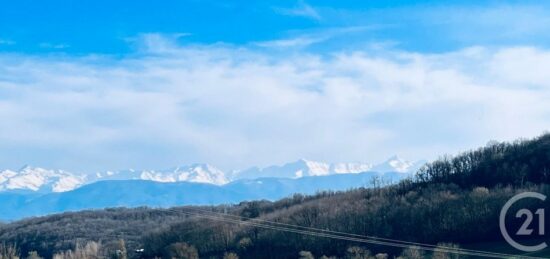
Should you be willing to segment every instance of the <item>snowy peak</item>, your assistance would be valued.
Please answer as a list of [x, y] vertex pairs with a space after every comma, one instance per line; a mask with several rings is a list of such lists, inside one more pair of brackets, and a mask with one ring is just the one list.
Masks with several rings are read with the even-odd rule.
[[371, 170], [373, 166], [371, 165], [373, 164], [365, 163], [336, 163], [331, 165], [331, 172], [333, 172], [337, 174], [356, 173], [366, 172]]
[[301, 161], [309, 168], [313, 175], [314, 174], [321, 174], [319, 175], [327, 174], [327, 173], [329, 170], [330, 165], [322, 162], [319, 162], [302, 159]]
[[233, 173], [232, 179], [250, 179], [266, 177], [289, 178], [297, 178], [309, 176], [320, 176], [338, 174], [359, 173], [369, 171], [372, 167], [372, 165], [367, 163], [333, 163], [333, 164], [308, 160], [304, 159], [300, 159], [300, 160], [280, 166], [271, 166], [264, 168], [255, 167], [242, 171], [238, 171]]
[[303, 159], [290, 163], [279, 166], [277, 165], [264, 168], [253, 167], [246, 170], [233, 172], [231, 176], [231, 180], [244, 179], [252, 179], [268, 177], [285, 178], [297, 178], [309, 176], [318, 176], [340, 174], [353, 174], [366, 172], [395, 173], [412, 174], [426, 162], [424, 161], [412, 162], [403, 159], [397, 156], [392, 156], [383, 163], [375, 165], [368, 163], [329, 163], [319, 162]]
[[425, 163], [421, 161], [415, 162], [408, 161], [401, 158], [396, 155], [394, 155], [384, 162], [373, 167], [372, 171], [380, 172], [384, 173], [385, 172], [412, 173], [414, 173], [417, 169]]
[[293, 163], [286, 164], [283, 168], [288, 169], [297, 169], [294, 173], [294, 177], [297, 178], [305, 176], [315, 176], [328, 175], [330, 171], [330, 165], [326, 163], [307, 160], [305, 159], [301, 159]]
[[141, 170], [141, 171], [132, 169], [119, 171], [109, 171], [95, 174], [93, 181], [110, 180], [147, 180], [159, 182], [178, 182], [185, 181], [189, 182], [208, 183], [219, 185], [224, 184], [228, 182], [223, 172], [215, 167], [207, 164], [194, 164], [189, 166], [180, 166], [164, 170]]
[[224, 172], [210, 165], [206, 164], [193, 164], [195, 165], [188, 166], [176, 167], [172, 169], [159, 171], [142, 171], [139, 179], [146, 180], [150, 180], [160, 182], [178, 182], [182, 181], [204, 183], [209, 183], [218, 185], [222, 185], [228, 182], [225, 176]]
[[255, 167], [245, 170], [232, 171], [227, 175], [217, 168], [208, 164], [195, 164], [184, 166], [180, 166], [164, 170], [136, 170], [132, 169], [116, 171], [108, 171], [91, 174], [75, 174], [61, 170], [50, 170], [36, 167], [26, 166], [17, 171], [8, 170], [0, 171], [0, 191], [15, 190], [21, 190], [47, 192], [63, 192], [75, 189], [83, 185], [106, 180], [146, 180], [158, 182], [186, 182], [207, 183], [217, 185], [223, 185], [235, 180], [264, 178], [268, 177], [275, 178], [288, 178], [292, 179], [310, 176], [322, 176], [340, 174], [354, 174], [368, 172], [409, 174], [417, 171], [426, 162], [412, 162], [393, 156], [384, 162], [374, 166], [368, 163], [326, 163], [303, 159], [281, 165], [276, 165], [263, 168]]
[[249, 179], [269, 177], [286, 178], [298, 178], [306, 176], [313, 176], [328, 175], [330, 172], [330, 165], [325, 163], [312, 161], [304, 159], [300, 159], [300, 160], [282, 165], [282, 166], [277, 165], [271, 166], [264, 168], [253, 167], [246, 170], [234, 172], [232, 179]]
[[61, 170], [50, 170], [36, 167], [26, 166], [17, 171], [8, 170], [0, 171], [0, 191], [16, 190], [29, 191], [52, 192], [63, 192], [72, 190], [83, 185], [105, 180], [149, 180], [159, 182], [180, 182], [184, 181], [202, 183], [207, 183], [219, 185], [226, 184], [228, 181], [222, 171], [210, 165], [204, 164], [195, 164], [188, 166], [181, 166], [166, 170], [142, 170], [142, 171], [131, 169], [127, 170], [99, 172], [94, 174], [87, 175], [83, 174], [75, 174]]
[[36, 167], [26, 166], [17, 171], [5, 170], [0, 172], [0, 191], [11, 190], [25, 190], [51, 192], [61, 192], [71, 190], [77, 188], [85, 183], [85, 178], [80, 176], [76, 176], [68, 172], [61, 170], [49, 170]]

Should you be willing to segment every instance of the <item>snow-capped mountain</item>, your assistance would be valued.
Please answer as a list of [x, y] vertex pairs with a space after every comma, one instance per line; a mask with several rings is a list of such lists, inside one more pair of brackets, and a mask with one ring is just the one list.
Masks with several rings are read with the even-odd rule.
[[298, 178], [306, 176], [315, 176], [326, 175], [330, 174], [330, 165], [326, 163], [312, 161], [301, 159], [300, 160], [279, 166], [275, 165], [264, 168], [254, 167], [241, 171], [237, 171], [232, 174], [232, 179], [250, 179], [266, 177], [293, 178]]
[[225, 176], [224, 172], [208, 164], [194, 164], [189, 166], [182, 166], [164, 170], [147, 170], [137, 171], [133, 169], [113, 172], [114, 171], [109, 171], [101, 173], [96, 173], [90, 181], [109, 180], [148, 180], [158, 182], [187, 182], [208, 183], [218, 185], [226, 184], [228, 181]]
[[248, 200], [277, 200], [297, 193], [304, 194], [313, 194], [321, 190], [343, 191], [353, 188], [368, 188], [374, 185], [373, 179], [377, 179], [378, 186], [397, 182], [408, 177], [406, 174], [393, 172], [389, 173], [367, 172], [361, 173], [302, 177], [294, 179], [284, 178], [261, 178], [250, 180], [237, 180], [224, 185], [184, 182], [161, 182], [138, 180], [114, 181], [100, 181], [83, 186], [69, 192], [41, 194], [31, 193], [6, 193], [0, 192], [0, 204], [2, 204], [2, 213], [0, 213], [0, 219], [5, 221], [16, 220], [26, 217], [44, 215], [69, 211], [76, 211], [86, 209], [99, 209], [111, 207], [137, 207], [141, 206], [160, 207], [167, 207], [187, 205], [204, 205], [233, 204]]
[[0, 191], [11, 190], [24, 190], [48, 192], [62, 192], [72, 190], [82, 185], [86, 182], [86, 177], [77, 175], [61, 170], [49, 170], [30, 166], [26, 166], [17, 171], [5, 170], [0, 172]]
[[279, 166], [271, 166], [264, 168], [253, 167], [246, 170], [233, 172], [230, 179], [252, 179], [262, 177], [295, 178], [298, 178], [308, 176], [317, 176], [339, 174], [361, 173], [371, 171], [384, 173], [388, 172], [409, 173], [414, 173], [415, 171], [426, 162], [412, 162], [404, 160], [396, 156], [394, 156], [381, 164], [373, 165], [369, 163], [332, 163], [317, 162], [303, 159], [290, 163]]
[[139, 171], [131, 169], [129, 170], [101, 172], [91, 175], [70, 173], [62, 170], [51, 170], [35, 167], [26, 166], [17, 171], [8, 170], [0, 171], [0, 191], [14, 190], [23, 191], [58, 192], [63, 192], [72, 190], [83, 185], [99, 181], [110, 180], [148, 180], [158, 182], [187, 182], [208, 183], [217, 185], [221, 185], [228, 182], [225, 176], [224, 172], [210, 165], [204, 164], [193, 164], [195, 165], [177, 167], [166, 170], [143, 170]]
[[380, 164], [378, 164], [371, 168], [372, 171], [379, 172], [389, 172], [410, 173], [414, 173], [427, 162], [423, 160], [414, 162], [405, 160], [395, 155], [390, 158], [384, 162]]
[[383, 173], [392, 172], [411, 174], [417, 171], [420, 167], [427, 162], [421, 161], [413, 162], [402, 159], [397, 156], [393, 156], [381, 164], [374, 165], [369, 163], [329, 163], [317, 162], [303, 159], [290, 163], [279, 166], [270, 166], [265, 168], [253, 167], [246, 170], [232, 172], [231, 177], [232, 180], [241, 179], [251, 179], [263, 177], [294, 178], [298, 178], [308, 176], [315, 176], [339, 174], [361, 173], [370, 171]]
[[369, 163], [335, 163], [330, 165], [330, 171], [336, 174], [358, 173], [369, 171], [372, 169], [373, 165]]
[[0, 171], [0, 192], [12, 190], [47, 192], [63, 192], [72, 190], [84, 185], [100, 181], [113, 180], [144, 180], [167, 183], [184, 182], [204, 183], [216, 185], [224, 185], [232, 181], [243, 179], [252, 179], [273, 177], [294, 179], [313, 176], [322, 176], [342, 174], [354, 174], [366, 172], [395, 173], [409, 174], [417, 171], [425, 162], [410, 162], [395, 156], [380, 164], [374, 165], [367, 163], [328, 163], [312, 161], [303, 159], [282, 165], [275, 165], [264, 168], [254, 167], [246, 170], [234, 171], [227, 174], [213, 166], [206, 164], [196, 164], [177, 167], [165, 170], [125, 170], [100, 172], [93, 174], [76, 174], [61, 170], [51, 170], [35, 167], [26, 166], [17, 171], [8, 170]]

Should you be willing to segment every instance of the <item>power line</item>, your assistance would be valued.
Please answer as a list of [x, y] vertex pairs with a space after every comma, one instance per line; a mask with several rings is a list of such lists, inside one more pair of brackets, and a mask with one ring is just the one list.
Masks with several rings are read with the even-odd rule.
[[[541, 257], [533, 257], [483, 251], [431, 245], [392, 239], [374, 237], [355, 234], [321, 229], [277, 222], [253, 218], [249, 218], [236, 215], [219, 213], [218, 212], [189, 207], [184, 207], [180, 209], [173, 208], [163, 210], [169, 212], [188, 215], [212, 220], [252, 226], [267, 229], [320, 237], [371, 244], [396, 247], [401, 248], [409, 248], [414, 245], [418, 250], [433, 251], [466, 255], [496, 258], [504, 258], [517, 257], [529, 259], [537, 259]], [[199, 211], [197, 212], [187, 212], [183, 210]], [[226, 217], [240, 218], [238, 219], [231, 219]], [[268, 224], [258, 223], [259, 222], [264, 222]], [[113, 236], [118, 237], [115, 233]], [[250, 220], [242, 220], [242, 218]], [[210, 215], [200, 214], [205, 213]], [[268, 225], [273, 224], [276, 226]]]
[[[243, 224], [262, 228], [281, 231], [314, 236], [318, 237], [322, 237], [335, 239], [349, 241], [372, 244], [396, 247], [403, 248], [408, 248], [411, 246], [409, 245], [392, 242], [372, 240], [359, 238], [349, 237], [339, 235], [324, 233], [315, 232], [313, 231], [301, 230], [290, 228], [273, 226], [262, 224], [246, 221], [230, 219], [189, 212], [181, 212], [186, 214], [209, 219], [227, 222]], [[421, 250], [446, 252], [467, 255], [481, 256], [497, 258], [505, 258], [512, 255], [494, 255], [489, 253], [481, 252], [474, 252], [458, 251], [446, 248], [433, 248], [429, 247], [417, 246], [417, 248]]]
[[[350, 241], [373, 244], [396, 247], [403, 248], [409, 248], [412, 242], [396, 240], [392, 241], [374, 240], [370, 240], [373, 238], [362, 238], [346, 236], [341, 235], [350, 233], [335, 234], [325, 233], [306, 230], [302, 230], [291, 227], [287, 227], [273, 226], [265, 224], [241, 220], [239, 219], [231, 219], [219, 216], [214, 216], [197, 213], [181, 211], [174, 209], [168, 209], [167, 211], [178, 213], [185, 213], [183, 214], [214, 220], [234, 223], [248, 225], [268, 229], [288, 232], [335, 239]], [[490, 252], [447, 247], [438, 247], [431, 245], [415, 243], [417, 248], [421, 250], [432, 251], [436, 251], [459, 254], [477, 256], [497, 258], [519, 257], [516, 255]], [[538, 257], [533, 257], [519, 256], [522, 258], [540, 258]], [[206, 213], [213, 213], [210, 211], [202, 211]], [[318, 231], [325, 231], [320, 229], [315, 229]], [[297, 226], [295, 225], [287, 224], [290, 226]]]
[[319, 231], [333, 234], [350, 236], [355, 237], [385, 241], [405, 244], [415, 246], [420, 246], [438, 248], [438, 249], [445, 248], [469, 252], [481, 252], [488, 253], [496, 255], [508, 256], [508, 254], [497, 253], [493, 252], [488, 252], [468, 249], [447, 247], [421, 243], [385, 238], [363, 235], [356, 234], [330, 230], [303, 226], [279, 222], [247, 217], [236, 215], [230, 214], [226, 214], [218, 212], [206, 210], [190, 207], [184, 207], [184, 209], [192, 210], [207, 213], [211, 213], [224, 216], [243, 219], [260, 222], [264, 222], [268, 223], [282, 226], [298, 228], [308, 230]]

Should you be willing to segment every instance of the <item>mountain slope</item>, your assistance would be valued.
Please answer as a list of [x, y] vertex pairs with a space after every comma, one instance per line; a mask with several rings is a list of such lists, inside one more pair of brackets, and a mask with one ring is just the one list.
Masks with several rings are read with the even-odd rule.
[[305, 194], [313, 194], [319, 191], [341, 191], [353, 188], [378, 186], [394, 183], [409, 176], [401, 173], [387, 173], [368, 172], [355, 174], [345, 174], [311, 177], [303, 177], [298, 179], [278, 178], [261, 178], [253, 180], [240, 180], [221, 186], [209, 184], [185, 182], [165, 183], [141, 180], [123, 180], [99, 181], [68, 192], [43, 194], [39, 195], [35, 193], [0, 193], [0, 202], [3, 206], [3, 212], [0, 216], [0, 220], [11, 220], [60, 212], [113, 207], [136, 207], [140, 206], [165, 207], [187, 205], [204, 205], [233, 204], [248, 200], [263, 199], [274, 200], [283, 198], [296, 193]]
[[423, 162], [408, 162], [397, 157], [393, 157], [381, 164], [374, 166], [368, 163], [331, 163], [317, 162], [303, 159], [279, 166], [271, 166], [264, 168], [253, 167], [242, 171], [234, 171], [228, 174], [213, 166], [206, 164], [195, 164], [163, 170], [125, 170], [100, 172], [93, 174], [76, 174], [61, 170], [51, 170], [27, 166], [17, 171], [8, 170], [0, 171], [0, 192], [12, 190], [23, 191], [33, 191], [44, 193], [69, 191], [81, 186], [99, 181], [112, 180], [148, 180], [158, 182], [182, 182], [205, 183], [220, 185], [226, 184], [232, 181], [243, 179], [252, 179], [270, 177], [292, 179], [311, 176], [322, 176], [340, 174], [353, 174], [371, 171], [385, 173], [393, 172], [408, 173], [415, 172]]
[[312, 161], [303, 159], [290, 163], [278, 166], [277, 165], [271, 166], [265, 168], [253, 167], [246, 170], [233, 172], [230, 179], [253, 179], [263, 177], [292, 178], [298, 178], [308, 176], [315, 176], [339, 174], [349, 174], [367, 172], [367, 171], [385, 173], [389, 172], [408, 173], [415, 173], [426, 161], [413, 162], [404, 160], [396, 156], [394, 156], [380, 164], [374, 165], [367, 163], [328, 163]]
[[73, 190], [81, 186], [99, 181], [110, 180], [147, 180], [159, 182], [184, 182], [209, 183], [217, 185], [221, 185], [228, 182], [224, 172], [208, 164], [193, 164], [193, 165], [177, 167], [165, 170], [144, 170], [140, 171], [129, 169], [131, 170], [112, 171], [102, 172], [91, 175], [73, 173], [61, 170], [50, 170], [37, 167], [26, 166], [17, 171], [8, 170], [0, 171], [0, 192], [7, 191], [33, 191], [42, 193], [63, 192]]
[[303, 177], [295, 179], [283, 178], [275, 178], [271, 177], [254, 179], [245, 179], [232, 182], [224, 186], [225, 189], [237, 191], [244, 189], [251, 199], [263, 199], [276, 200], [296, 193], [305, 194], [313, 194], [319, 191], [341, 191], [363, 187], [367, 188], [375, 186], [388, 185], [409, 177], [407, 174], [392, 173], [365, 172], [354, 174], [341, 174], [322, 176]]
[[275, 165], [264, 168], [254, 167], [241, 171], [235, 173], [232, 178], [235, 179], [250, 179], [266, 177], [291, 178], [296, 178], [308, 176], [328, 175], [330, 171], [330, 165], [326, 163], [312, 161], [301, 159], [300, 160], [279, 166]]
[[380, 172], [387, 172], [410, 173], [414, 173], [427, 162], [423, 160], [414, 162], [405, 160], [401, 158], [396, 155], [394, 155], [383, 163], [376, 165], [371, 168], [371, 171]]
[[13, 190], [26, 190], [44, 192], [61, 192], [71, 190], [85, 184], [86, 180], [86, 177], [77, 175], [61, 170], [50, 170], [34, 167], [26, 166], [16, 172], [9, 170], [0, 171], [0, 191]]
[[147, 180], [159, 182], [185, 182], [208, 183], [219, 185], [229, 182], [225, 176], [224, 172], [213, 166], [206, 164], [192, 164], [194, 165], [176, 167], [164, 170], [146, 170], [138, 171], [130, 169], [131, 170], [115, 171], [117, 172], [110, 171], [95, 174], [89, 181], [92, 182], [102, 180]]

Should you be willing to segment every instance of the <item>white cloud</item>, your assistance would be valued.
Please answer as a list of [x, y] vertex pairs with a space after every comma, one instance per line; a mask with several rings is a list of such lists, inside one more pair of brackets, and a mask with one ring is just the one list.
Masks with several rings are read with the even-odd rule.
[[55, 49], [65, 49], [71, 46], [67, 45], [68, 44], [54, 44], [46, 42], [42, 42], [44, 43], [40, 43], [39, 46], [40, 48]]
[[300, 47], [304, 47], [320, 42], [324, 41], [326, 38], [320, 37], [306, 37], [303, 36], [299, 37], [286, 39], [282, 39], [269, 41], [259, 42], [256, 45], [263, 47], [274, 48], [279, 48]]
[[[483, 144], [492, 139], [506, 140], [537, 135], [550, 127], [550, 78], [541, 67], [550, 62], [550, 51], [530, 47], [493, 49], [479, 47], [435, 55], [392, 51], [337, 53], [327, 55], [299, 54], [284, 57], [242, 48], [226, 46], [181, 46], [157, 36], [146, 43], [150, 52], [124, 58], [93, 56], [79, 58], [0, 55], [0, 164], [15, 167], [25, 163], [82, 170], [92, 170], [120, 168], [159, 168], [181, 163], [209, 162], [227, 169], [283, 162], [301, 157], [332, 161], [379, 161], [394, 153], [415, 159], [436, 157], [444, 152], [453, 152]], [[159, 45], [163, 51], [154, 51]]]
[[179, 43], [177, 43], [180, 39], [193, 35], [189, 33], [181, 33], [144, 33], [140, 34], [136, 37], [132, 37], [124, 38], [126, 42], [136, 45], [140, 51], [151, 53], [164, 53], [169, 52], [177, 48]]
[[274, 8], [275, 12], [276, 12], [283, 15], [304, 17], [316, 20], [321, 20], [321, 16], [320, 15], [314, 8], [303, 1], [298, 1], [297, 5], [295, 7], [291, 8]]
[[294, 33], [299, 33], [299, 35], [280, 39], [265, 41], [257, 42], [253, 44], [261, 47], [281, 49], [294, 48], [300, 48], [307, 47], [311, 45], [323, 42], [340, 37], [344, 37], [349, 36], [355, 34], [363, 33], [370, 30], [376, 30], [382, 27], [379, 25], [374, 25], [370, 26], [352, 26], [344, 27], [326, 28], [321, 30], [307, 31], [297, 31]]

